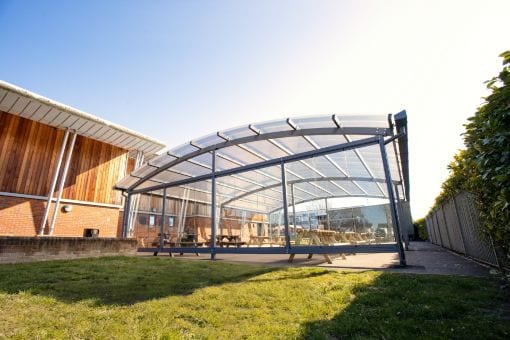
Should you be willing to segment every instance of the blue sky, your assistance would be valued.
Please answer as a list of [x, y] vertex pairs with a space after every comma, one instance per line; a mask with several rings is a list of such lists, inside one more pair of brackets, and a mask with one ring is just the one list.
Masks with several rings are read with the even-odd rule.
[[296, 115], [343, 113], [394, 113], [407, 108], [409, 119], [411, 166], [412, 206], [414, 217], [423, 216], [431, 205], [447, 173], [446, 166], [458, 148], [462, 147], [462, 125], [482, 102], [481, 97], [487, 94], [483, 82], [496, 74], [502, 65], [497, 55], [510, 47], [508, 20], [510, 1], [143, 1], [18, 1], [0, 0], [0, 24], [2, 28], [2, 49], [0, 53], [0, 78], [19, 86], [162, 140], [171, 147], [210, 132], [247, 123]]

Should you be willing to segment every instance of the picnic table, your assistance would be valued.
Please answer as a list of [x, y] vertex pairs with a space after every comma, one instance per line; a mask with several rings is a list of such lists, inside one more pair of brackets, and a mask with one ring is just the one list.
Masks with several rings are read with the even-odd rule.
[[253, 244], [258, 245], [260, 248], [266, 241], [270, 241], [270, 237], [268, 236], [250, 236], [248, 247]]
[[246, 242], [242, 241], [240, 235], [217, 235], [216, 238], [216, 242], [220, 247], [224, 247], [225, 245], [228, 249], [232, 244], [232, 246], [241, 247], [242, 245], [246, 245]]

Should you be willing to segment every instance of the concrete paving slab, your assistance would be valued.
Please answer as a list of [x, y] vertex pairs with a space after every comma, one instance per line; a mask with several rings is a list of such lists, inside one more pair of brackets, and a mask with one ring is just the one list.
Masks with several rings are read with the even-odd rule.
[[[297, 267], [303, 266], [318, 267], [342, 271], [356, 271], [379, 270], [403, 273], [478, 276], [490, 276], [490, 267], [481, 264], [428, 242], [411, 242], [409, 251], [406, 251], [407, 267], [400, 267], [397, 253], [364, 254], [348, 255], [345, 260], [338, 256], [332, 256], [332, 264], [325, 263], [323, 255], [315, 255], [309, 260], [307, 255], [296, 255], [292, 263], [288, 263], [288, 255], [270, 254], [217, 254], [216, 261], [274, 266]], [[175, 259], [201, 261], [210, 261], [210, 257], [207, 253], [199, 256], [192, 254], [186, 254], [182, 256], [175, 256]], [[147, 257], [153, 254], [143, 254]], [[160, 256], [169, 256], [165, 254]]]

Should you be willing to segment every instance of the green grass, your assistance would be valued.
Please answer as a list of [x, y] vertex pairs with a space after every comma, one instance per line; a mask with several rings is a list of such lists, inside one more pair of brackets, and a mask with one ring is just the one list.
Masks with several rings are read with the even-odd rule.
[[390, 274], [381, 272], [345, 273], [308, 268], [280, 268], [232, 264], [204, 261], [187, 261], [164, 258], [111, 257], [105, 258], [9, 265], [0, 265], [0, 338], [164, 338], [251, 338], [255, 339], [292, 338], [332, 339], [337, 338], [510, 338], [507, 297], [498, 287], [497, 282], [486, 279], [459, 277]]

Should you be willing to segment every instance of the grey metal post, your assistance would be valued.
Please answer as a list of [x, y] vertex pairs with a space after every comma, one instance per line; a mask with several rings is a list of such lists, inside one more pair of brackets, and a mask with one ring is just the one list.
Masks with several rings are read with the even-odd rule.
[[287, 185], [286, 176], [285, 163], [281, 161], [281, 179], [282, 183], [283, 201], [283, 208], [284, 220], [285, 232], [286, 248], [288, 252], [290, 249], [290, 242], [289, 223], [288, 214], [287, 193]]
[[294, 184], [292, 184], [290, 185], [291, 191], [291, 200], [293, 216], [293, 223], [295, 232], [297, 232], [296, 225], [296, 215], [295, 206], [294, 189]]
[[383, 137], [380, 135], [379, 140], [380, 150], [383, 163], [384, 170], [386, 181], [388, 194], [390, 202], [390, 207], [393, 224], [393, 228], [397, 245], [401, 265], [405, 266], [406, 262], [405, 255], [402, 243], [400, 231], [400, 227], [395, 203], [395, 199], [389, 166]]
[[131, 217], [130, 212], [131, 200], [132, 194], [128, 193], [127, 197], [125, 199], [124, 206], [124, 210], [123, 229], [123, 237], [127, 238], [129, 236], [128, 234], [128, 230], [130, 223], [130, 221], [129, 221]]
[[162, 213], [162, 219], [160, 227], [160, 252], [164, 251], [163, 250], [164, 242], [164, 232], [166, 208], [166, 193], [167, 189], [165, 188], [163, 191]]
[[45, 227], [48, 217], [52, 198], [55, 188], [60, 170], [61, 165], [63, 158], [70, 130], [66, 128], [58, 158], [57, 165], [52, 178], [51, 182], [44, 214], [43, 217], [39, 232], [39, 236], [44, 235], [44, 231]]
[[49, 235], [53, 235], [56, 219], [61, 198], [62, 198], [62, 194], [66, 179], [75, 143], [77, 135], [75, 131], [72, 136], [64, 167], [60, 180], [57, 198], [54, 207], [53, 213], [50, 225]]
[[[134, 220], [130, 217], [132, 216], [134, 217], [136, 212], [138, 209], [139, 202], [141, 195], [136, 195], [130, 203], [129, 211], [127, 213], [129, 217], [128, 219], [130, 223], [126, 225], [125, 236], [126, 237], [130, 237], [132, 233], [134, 227], [133, 226]], [[144, 153], [140, 151], [137, 151], [136, 156], [135, 165], [133, 171], [136, 170], [143, 165], [144, 159]]]
[[211, 240], [210, 244], [211, 250], [211, 260], [215, 259], [216, 235], [216, 228], [217, 224], [216, 219], [216, 175], [215, 177], [216, 169], [216, 152], [214, 149], [212, 152], [212, 176], [211, 181], [212, 179], [211, 198]]
[[330, 219], [328, 212], [328, 202], [326, 197], [325, 199], [325, 205], [326, 217], [328, 228], [328, 230], [331, 230]]

